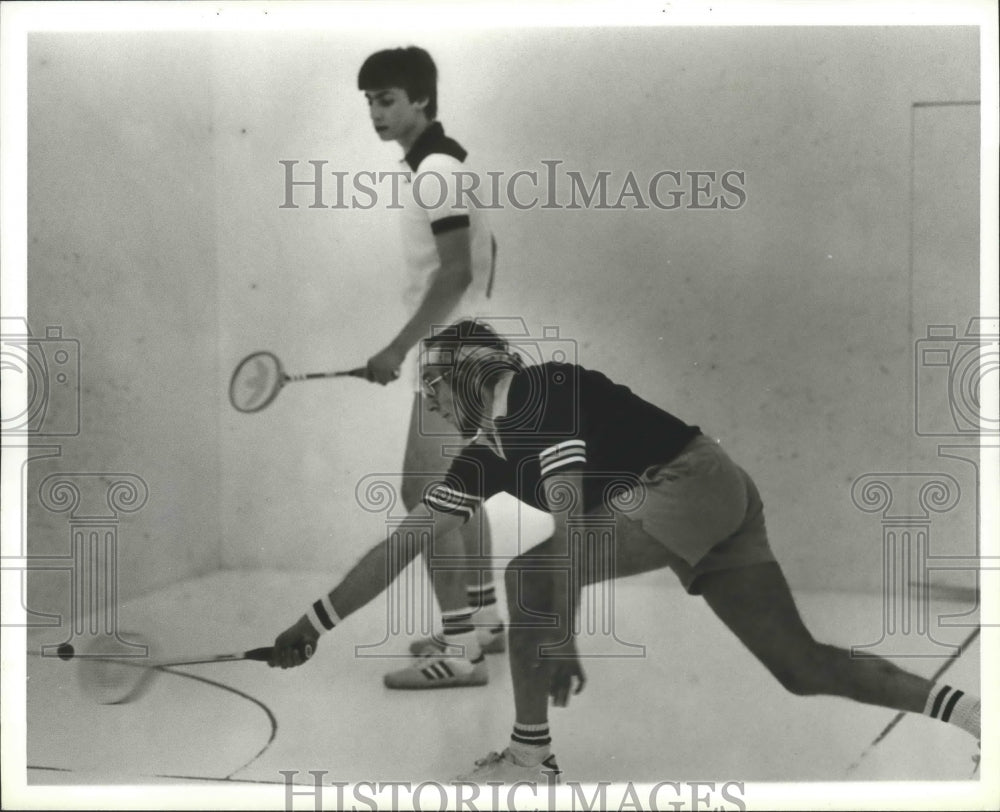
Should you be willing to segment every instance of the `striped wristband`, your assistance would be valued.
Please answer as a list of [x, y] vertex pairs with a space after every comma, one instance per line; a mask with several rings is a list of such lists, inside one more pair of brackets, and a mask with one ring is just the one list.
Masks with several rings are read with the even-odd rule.
[[324, 595], [323, 597], [313, 603], [306, 612], [306, 616], [316, 631], [321, 634], [327, 631], [332, 630], [341, 619], [334, 609], [328, 595]]

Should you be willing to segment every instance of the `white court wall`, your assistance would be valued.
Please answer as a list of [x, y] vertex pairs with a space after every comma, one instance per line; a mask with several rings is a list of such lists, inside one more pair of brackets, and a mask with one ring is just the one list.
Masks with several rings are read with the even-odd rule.
[[[81, 341], [84, 432], [63, 444], [62, 458], [37, 463], [34, 484], [49, 471], [134, 471], [151, 486], [148, 506], [121, 525], [126, 590], [136, 591], [212, 568], [324, 568], [336, 579], [380, 533], [385, 517], [358, 508], [355, 488], [366, 476], [399, 471], [410, 395], [401, 383], [383, 389], [354, 380], [296, 384], [256, 417], [232, 413], [223, 395], [232, 365], [252, 349], [271, 348], [295, 371], [354, 366], [385, 344], [401, 322], [399, 251], [393, 210], [308, 208], [309, 195], [297, 190], [298, 209], [284, 209], [284, 160], [327, 162], [327, 171], [396, 170], [400, 150], [375, 138], [355, 79], [360, 62], [375, 49], [414, 42], [429, 48], [440, 66], [440, 119], [489, 171], [545, 170], [541, 160], [557, 160], [589, 181], [608, 170], [613, 197], [630, 170], [643, 182], [660, 170], [743, 171], [746, 204], [736, 211], [499, 210], [490, 213], [501, 245], [495, 305], [503, 315], [521, 315], [534, 332], [555, 325], [584, 365], [602, 370], [717, 437], [753, 473], [765, 497], [773, 544], [797, 587], [877, 588], [881, 577], [879, 517], [861, 513], [851, 500], [851, 484], [865, 472], [941, 469], [935, 447], [913, 435], [914, 343], [948, 279], [945, 321], [975, 312], [975, 246], [950, 231], [954, 269], [916, 263], [933, 282], [933, 296], [910, 281], [911, 108], [914, 102], [978, 99], [978, 46], [975, 30], [933, 28], [400, 31], [48, 36], [33, 41], [30, 57], [29, 315], [33, 330], [56, 324]], [[28, 511], [38, 552], [65, 551], [68, 521], [34, 505]], [[948, 127], [926, 130], [928, 161], [943, 151], [974, 161], [979, 144], [960, 143]], [[977, 195], [957, 196], [956, 221], [975, 222]], [[948, 537], [956, 551], [967, 533]]]
[[[37, 435], [33, 454], [59, 453], [30, 462], [28, 482], [28, 551], [33, 555], [69, 555], [71, 528], [118, 535], [118, 595], [127, 598], [219, 567], [219, 415], [225, 396], [218, 386], [216, 262], [211, 93], [207, 37], [191, 34], [38, 34], [28, 36], [28, 323], [47, 358], [51, 390], [46, 426], [55, 431], [73, 430], [74, 397], [56, 382], [58, 339], [45, 339], [47, 327], [60, 327], [63, 341], [78, 342], [80, 395], [78, 431], [69, 435]], [[33, 573], [28, 607], [37, 612], [66, 612], [71, 595], [69, 571]], [[53, 474], [70, 484], [40, 498], [39, 486]], [[134, 495], [113, 486], [121, 480], [136, 488]], [[129, 501], [148, 491], [145, 505]], [[75, 506], [69, 488], [80, 492]]]
[[[913, 342], [923, 330], [912, 318], [932, 319], [943, 283], [927, 290], [910, 282], [911, 107], [914, 102], [978, 99], [978, 41], [973, 29], [764, 29], [559, 30], [335, 34], [230, 37], [216, 51], [220, 290], [223, 367], [257, 345], [272, 347], [300, 370], [353, 365], [380, 348], [398, 326], [396, 235], [391, 211], [314, 208], [310, 189], [296, 189], [297, 210], [285, 209], [282, 160], [298, 160], [296, 180], [312, 178], [309, 160], [323, 160], [327, 171], [395, 170], [399, 147], [377, 141], [354, 81], [361, 62], [372, 50], [415, 42], [431, 50], [440, 66], [439, 117], [488, 170], [546, 172], [541, 160], [558, 160], [589, 182], [609, 170], [613, 200], [630, 169], [642, 182], [661, 170], [744, 171], [746, 204], [737, 211], [502, 210], [490, 212], [501, 244], [496, 307], [575, 341], [580, 362], [602, 370], [716, 436], [753, 473], [764, 495], [772, 541], [795, 585], [876, 589], [882, 576], [880, 516], [862, 513], [851, 501], [851, 484], [866, 472], [951, 470], [913, 430]], [[229, 566], [317, 566], [340, 574], [379, 533], [382, 517], [357, 510], [354, 487], [366, 474], [399, 470], [409, 400], [400, 386], [379, 389], [352, 381], [305, 385], [256, 418], [223, 415], [224, 561]], [[946, 282], [949, 298], [941, 320], [976, 312], [978, 191], [970, 190], [949, 213], [973, 230], [947, 243], [952, 265], [930, 273]], [[978, 142], [959, 141], [947, 127], [925, 144], [933, 180], [936, 156], [948, 155], [977, 173]], [[957, 532], [934, 540], [939, 551], [970, 551], [974, 512], [966, 497]], [[510, 527], [507, 502], [495, 518]]]

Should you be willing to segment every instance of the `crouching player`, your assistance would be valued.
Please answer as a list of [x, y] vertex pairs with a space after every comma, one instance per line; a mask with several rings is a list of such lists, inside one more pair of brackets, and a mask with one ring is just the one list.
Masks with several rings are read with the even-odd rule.
[[[750, 476], [705, 434], [598, 373], [575, 365], [550, 363], [526, 367], [491, 330], [474, 322], [461, 322], [423, 343], [421, 379], [431, 406], [460, 430], [478, 429], [477, 437], [454, 460], [446, 477], [426, 493], [423, 508], [413, 511], [397, 533], [374, 547], [332, 592], [316, 601], [303, 617], [277, 637], [271, 665], [285, 668], [302, 664], [306, 646], [315, 646], [320, 635], [377, 596], [422, 549], [417, 531], [432, 513], [435, 534], [449, 532], [473, 515], [484, 501], [502, 490], [554, 516], [553, 536], [513, 559], [506, 572], [509, 619], [508, 643], [516, 717], [509, 746], [480, 760], [462, 780], [481, 782], [543, 781], [558, 773], [548, 729], [548, 703], [563, 707], [585, 684], [572, 628], [583, 585], [670, 566], [690, 594], [700, 594], [725, 625], [792, 694], [829, 694], [902, 711], [926, 714], [980, 736], [979, 698], [912, 674], [879, 657], [854, 658], [848, 651], [815, 641], [801, 619], [781, 569], [768, 544], [760, 496]], [[616, 531], [611, 545], [585, 542], [588, 519], [604, 524], [613, 515]], [[625, 476], [633, 480], [639, 507], [616, 511], [615, 486]], [[459, 659], [448, 661], [454, 669], [469, 667]]]

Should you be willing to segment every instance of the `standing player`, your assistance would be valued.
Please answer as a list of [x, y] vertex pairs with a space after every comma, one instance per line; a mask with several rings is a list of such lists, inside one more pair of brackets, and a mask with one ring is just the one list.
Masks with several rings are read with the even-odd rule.
[[[438, 534], [468, 520], [486, 499], [503, 490], [553, 515], [556, 529], [550, 538], [515, 558], [507, 568], [510, 660], [516, 715], [509, 747], [480, 760], [465, 780], [477, 782], [536, 782], [560, 772], [550, 751], [548, 703], [563, 707], [585, 685], [573, 631], [582, 585], [670, 566], [690, 594], [701, 594], [714, 612], [791, 694], [833, 695], [948, 721], [980, 737], [980, 703], [976, 697], [907, 672], [880, 658], [854, 658], [848, 651], [815, 641], [802, 622], [785, 578], [769, 547], [760, 497], [751, 477], [731, 460], [715, 440], [600, 374], [574, 365], [551, 363], [525, 368], [501, 341], [466, 322], [425, 343], [424, 385], [434, 407], [460, 428], [477, 425], [479, 435], [454, 461], [446, 477], [425, 498]], [[306, 645], [385, 589], [388, 580], [427, 545], [415, 531], [425, 519], [415, 510], [397, 533], [372, 549], [332, 592], [318, 600], [299, 621], [277, 637], [271, 666], [299, 666]], [[610, 544], [600, 542], [601, 531], [613, 516], [615, 530]]]
[[[366, 59], [358, 74], [358, 89], [364, 91], [375, 131], [383, 141], [396, 141], [405, 152], [401, 168], [406, 179], [400, 186], [403, 244], [408, 282], [405, 298], [411, 316], [386, 347], [368, 359], [368, 379], [384, 385], [397, 379], [411, 349], [435, 327], [449, 323], [456, 314], [481, 314], [492, 288], [496, 244], [481, 212], [463, 200], [459, 191], [460, 173], [470, 174], [466, 150], [447, 135], [437, 118], [437, 69], [430, 55], [423, 49], [410, 47], [379, 51]], [[408, 668], [385, 675], [390, 688], [435, 688], [486, 684], [487, 672], [482, 652], [500, 652], [506, 647], [503, 626], [498, 613], [491, 569], [441, 569], [431, 575], [443, 622], [443, 635], [414, 641], [411, 652], [429, 659], [418, 668]], [[403, 470], [402, 500], [409, 511], [420, 501], [422, 476], [445, 470], [441, 441], [455, 442], [448, 425], [432, 414], [423, 413], [414, 361], [411, 373], [403, 376], [414, 392]], [[435, 554], [473, 559], [491, 556], [491, 538], [485, 512], [435, 543]], [[434, 661], [443, 655], [449, 655], [443, 665]]]

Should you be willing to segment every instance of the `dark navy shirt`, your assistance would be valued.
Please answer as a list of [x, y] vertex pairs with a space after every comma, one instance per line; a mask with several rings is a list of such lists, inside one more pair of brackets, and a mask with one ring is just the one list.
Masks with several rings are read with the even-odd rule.
[[550, 511], [543, 489], [544, 479], [558, 472], [577, 471], [583, 474], [584, 510], [589, 511], [608, 502], [611, 494], [624, 483], [635, 483], [647, 468], [672, 461], [700, 430], [634, 394], [628, 387], [615, 383], [601, 373], [570, 364], [548, 363], [526, 368], [515, 373], [508, 390], [506, 416], [496, 419], [492, 443], [477, 440], [465, 448], [453, 461], [444, 480], [428, 489], [424, 501], [431, 509], [470, 517], [483, 502], [502, 490], [539, 510]]

